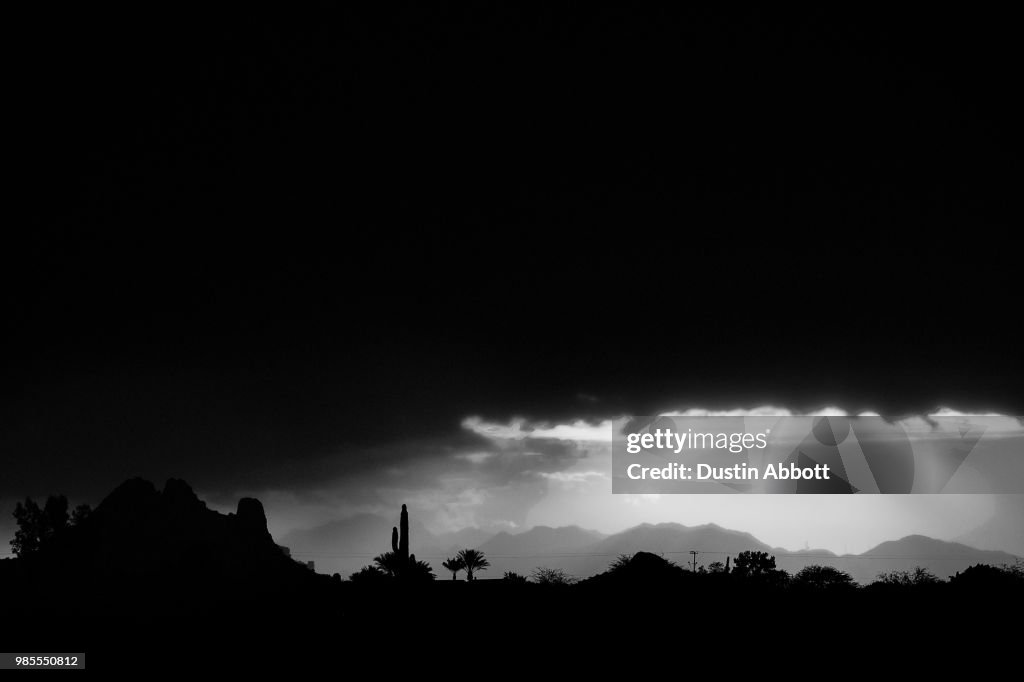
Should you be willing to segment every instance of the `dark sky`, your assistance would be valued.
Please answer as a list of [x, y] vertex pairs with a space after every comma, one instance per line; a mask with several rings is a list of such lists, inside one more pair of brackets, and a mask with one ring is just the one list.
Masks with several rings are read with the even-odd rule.
[[95, 497], [129, 475], [182, 476], [207, 489], [300, 485], [317, 477], [324, 453], [354, 453], [342, 476], [380, 448], [473, 441], [458, 425], [467, 415], [560, 419], [646, 413], [668, 406], [731, 407], [772, 403], [803, 410], [827, 404], [901, 414], [946, 406], [1024, 414], [1019, 347], [1019, 159], [1014, 146], [1017, 37], [1007, 17], [929, 14], [666, 14], [563, 5], [545, 10], [382, 6], [373, 12], [320, 2], [316, 7], [203, 13], [122, 14], [86, 7], [24, 19], [14, 102], [19, 165], [3, 254], [2, 498], [56, 491]]

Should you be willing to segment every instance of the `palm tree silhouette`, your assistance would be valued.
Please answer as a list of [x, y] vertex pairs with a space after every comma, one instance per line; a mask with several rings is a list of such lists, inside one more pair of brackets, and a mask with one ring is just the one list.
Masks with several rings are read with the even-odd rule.
[[375, 565], [386, 574], [392, 577], [397, 577], [401, 574], [404, 567], [403, 562], [398, 554], [394, 552], [386, 552], [377, 556], [373, 560]]
[[393, 552], [386, 552], [376, 556], [373, 560], [377, 570], [383, 574], [392, 578], [398, 578], [412, 580], [434, 580], [434, 575], [429, 563], [416, 560], [415, 555], [411, 555], [408, 560], [403, 560], [400, 554]]
[[458, 556], [446, 559], [442, 564], [444, 568], [452, 572], [453, 580], [457, 580], [457, 572], [464, 569], [465, 565], [461, 556]]
[[462, 549], [457, 556], [462, 562], [463, 566], [467, 573], [467, 581], [472, 581], [474, 571], [483, 570], [490, 566], [489, 562], [486, 558], [483, 552], [473, 549]]

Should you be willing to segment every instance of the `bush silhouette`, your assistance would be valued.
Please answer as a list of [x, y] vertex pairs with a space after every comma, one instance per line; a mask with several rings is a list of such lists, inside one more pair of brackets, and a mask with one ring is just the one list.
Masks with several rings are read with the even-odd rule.
[[632, 559], [632, 556], [628, 554], [619, 554], [616, 558], [609, 566], [608, 571], [610, 573], [614, 573], [619, 572], [627, 568]]
[[919, 566], [911, 571], [904, 571], [896, 570], [880, 573], [872, 584], [905, 587], [937, 584], [941, 582], [939, 578], [926, 569]]
[[1006, 566], [998, 567], [982, 564], [973, 565], [951, 577], [948, 583], [957, 588], [964, 588], [978, 590], [1002, 591], [1008, 593], [1015, 592], [1019, 593], [1024, 587], [1024, 572], [1020, 568], [1019, 562], [1013, 566]]
[[570, 575], [561, 569], [542, 567], [538, 567], [532, 574], [532, 578], [534, 582], [540, 585], [557, 586], [568, 586], [577, 582], [576, 578]]
[[620, 555], [610, 566], [605, 575], [615, 578], [642, 581], [662, 581], [681, 577], [684, 569], [673, 562], [658, 555], [648, 552], [638, 552], [633, 555]]

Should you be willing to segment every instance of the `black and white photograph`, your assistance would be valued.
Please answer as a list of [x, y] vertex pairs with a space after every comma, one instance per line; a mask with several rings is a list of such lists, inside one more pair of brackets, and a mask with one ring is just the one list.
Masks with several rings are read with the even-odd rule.
[[1022, 338], [1020, 24], [1007, 8], [550, 3], [306, 3], [222, 5], [78, 4], [21, 7], [8, 20], [8, 197], [0, 256], [0, 669], [69, 669], [149, 675], [420, 676], [521, 679], [600, 675], [934, 675], [955, 661], [983, 674], [1013, 675], [1024, 593], [1024, 342]]

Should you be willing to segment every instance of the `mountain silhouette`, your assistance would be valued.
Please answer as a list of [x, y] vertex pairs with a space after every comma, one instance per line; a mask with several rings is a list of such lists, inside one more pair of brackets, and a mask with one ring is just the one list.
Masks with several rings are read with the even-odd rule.
[[33, 580], [56, 579], [96, 586], [122, 586], [158, 584], [169, 593], [209, 590], [245, 593], [305, 586], [314, 574], [290, 558], [271, 538], [262, 504], [254, 498], [241, 498], [235, 513], [223, 514], [209, 509], [183, 480], [169, 479], [161, 491], [147, 480], [136, 478], [121, 484], [103, 500], [86, 520], [54, 538], [53, 542], [23, 562], [11, 563]]
[[528, 575], [537, 568], [545, 566], [561, 568], [574, 575], [588, 575], [587, 571], [593, 570], [592, 563], [587, 556], [572, 556], [591, 552], [590, 548], [605, 537], [601, 533], [576, 526], [557, 527], [537, 526], [521, 533], [500, 532], [478, 548], [487, 555], [493, 566], [492, 571], [494, 575], [500, 575], [507, 571]]
[[570, 552], [590, 547], [606, 536], [596, 531], [588, 530], [574, 525], [561, 527], [536, 526], [525, 532], [515, 534], [501, 532], [482, 544], [479, 549], [489, 555], [518, 555], [526, 553], [537, 553]]
[[722, 562], [726, 554], [734, 554], [746, 550], [771, 551], [770, 547], [748, 533], [726, 529], [715, 524], [707, 524], [690, 527], [676, 523], [662, 523], [658, 524], [642, 524], [607, 538], [593, 547], [591, 551], [607, 554], [632, 554], [640, 551], [687, 554], [691, 549], [709, 553], [722, 553]]
[[777, 566], [793, 575], [808, 564], [833, 566], [851, 574], [857, 582], [870, 583], [879, 573], [923, 567], [943, 579], [974, 564], [983, 563], [994, 565], [1012, 564], [1017, 557], [1007, 553], [981, 550], [965, 545], [917, 535], [883, 543], [859, 555], [839, 555], [824, 549], [791, 550], [770, 546], [749, 533], [724, 528], [715, 524], [688, 526], [676, 523], [649, 524], [645, 523], [615, 534], [587, 541], [588, 532], [576, 527], [550, 528], [543, 527], [518, 534], [499, 534], [481, 546], [491, 559], [495, 574], [509, 570], [527, 574], [538, 566], [560, 568], [577, 577], [586, 577], [600, 574], [616, 556], [647, 552], [658, 554], [681, 565], [688, 565], [691, 559], [690, 550], [698, 551], [698, 566], [735, 557], [740, 551], [762, 551], [776, 556]]
[[[745, 532], [725, 528], [713, 523], [691, 526], [675, 523], [642, 524], [608, 536], [576, 526], [550, 527], [541, 525], [519, 533], [502, 532], [492, 535], [483, 529], [469, 528], [450, 534], [434, 534], [415, 521], [412, 530], [412, 545], [418, 556], [430, 563], [441, 576], [441, 559], [464, 547], [478, 548], [492, 560], [491, 577], [512, 571], [526, 576], [539, 566], [562, 569], [580, 578], [598, 575], [619, 555], [650, 551], [682, 565], [690, 565], [690, 550], [698, 550], [698, 566], [720, 561], [746, 550], [763, 551], [776, 556], [778, 567], [792, 574], [811, 564], [833, 566], [851, 574], [857, 582], [870, 583], [879, 573], [924, 567], [942, 579], [979, 562], [993, 565], [1012, 564], [1016, 557], [1006, 552], [980, 550], [969, 545], [914, 535], [881, 544], [861, 554], [840, 555], [825, 549], [791, 550], [770, 545]], [[362, 567], [383, 550], [381, 538], [389, 537], [392, 519], [365, 514], [307, 529], [293, 531], [281, 537], [279, 543], [290, 548], [296, 559], [315, 559], [318, 571], [346, 575]]]
[[944, 541], [920, 535], [912, 535], [896, 540], [884, 542], [860, 554], [848, 554], [838, 555], [828, 550], [816, 549], [792, 551], [780, 547], [768, 550], [777, 557], [777, 565], [792, 574], [809, 565], [831, 566], [849, 573], [858, 583], [871, 583], [881, 573], [912, 570], [918, 567], [924, 568], [936, 576], [945, 579], [979, 562], [996, 566], [1013, 564], [1017, 557], [1007, 553], [982, 550], [958, 543]]
[[960, 543], [943, 541], [921, 535], [910, 535], [899, 540], [883, 542], [861, 554], [860, 557], [884, 557], [911, 558], [926, 556], [942, 559], [958, 558], [966, 554], [976, 557], [978, 562], [995, 565], [1013, 558], [1002, 552], [976, 549]]
[[[921, 535], [911, 535], [897, 540], [884, 542], [858, 555], [846, 555], [833, 564], [844, 569], [860, 582], [867, 582], [875, 578], [879, 572], [897, 570], [911, 570], [919, 566], [925, 568], [940, 578], [947, 578], [975, 564], [985, 564], [993, 566], [1009, 565], [1014, 563], [1018, 557], [1005, 552], [978, 549], [961, 543], [944, 541]], [[827, 563], [816, 558], [815, 563]]]

